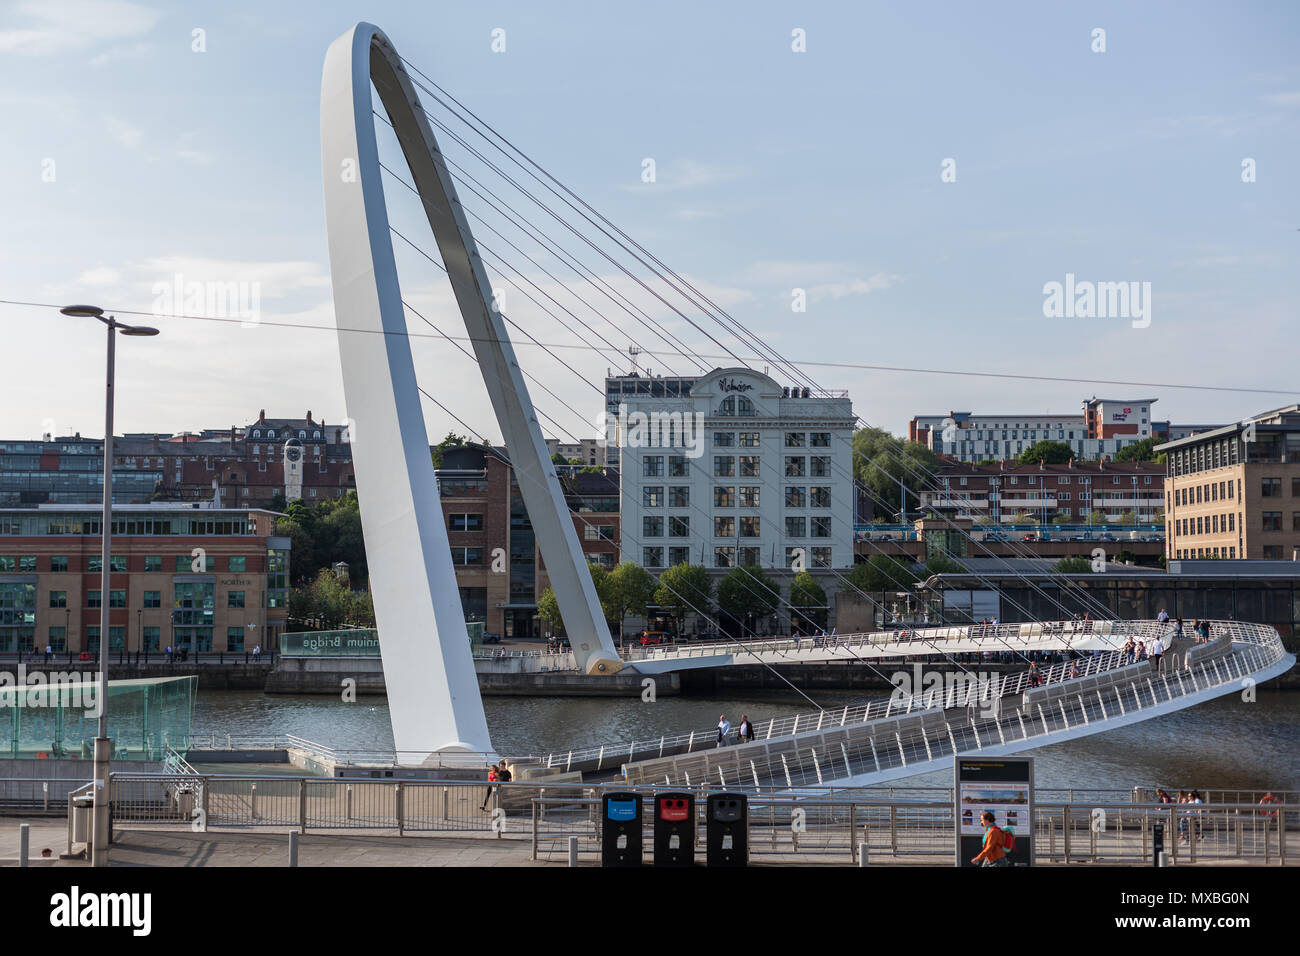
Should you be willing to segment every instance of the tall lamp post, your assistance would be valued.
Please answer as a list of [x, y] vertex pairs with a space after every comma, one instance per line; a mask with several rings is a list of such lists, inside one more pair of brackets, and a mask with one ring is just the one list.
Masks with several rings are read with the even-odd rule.
[[94, 771], [91, 861], [94, 867], [108, 866], [109, 802], [108, 787], [111, 753], [107, 727], [108, 686], [107, 674], [108, 656], [106, 643], [109, 637], [111, 552], [115, 331], [130, 336], [153, 336], [159, 334], [157, 329], [145, 326], [134, 326], [119, 322], [112, 316], [105, 317], [102, 308], [86, 305], [70, 305], [59, 310], [66, 316], [98, 318], [107, 328], [107, 355], [105, 433], [103, 453], [103, 501], [101, 535], [101, 611], [100, 615], [98, 700], [99, 706], [97, 737], [94, 741], [93, 756]]

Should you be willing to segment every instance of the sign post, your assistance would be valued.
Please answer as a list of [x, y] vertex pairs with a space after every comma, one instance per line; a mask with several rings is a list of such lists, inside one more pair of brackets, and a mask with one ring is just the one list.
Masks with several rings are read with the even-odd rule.
[[1008, 856], [1010, 866], [1031, 866], [1033, 862], [1033, 757], [971, 758], [955, 757], [954, 769], [955, 865], [959, 867], [976, 866], [971, 861], [981, 853], [986, 829], [980, 816], [987, 811], [994, 815], [996, 826], [1014, 835], [1014, 849]]

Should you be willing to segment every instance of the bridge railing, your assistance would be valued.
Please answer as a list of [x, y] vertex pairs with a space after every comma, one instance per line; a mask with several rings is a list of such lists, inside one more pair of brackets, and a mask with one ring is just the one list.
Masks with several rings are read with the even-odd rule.
[[[837, 647], [849, 650], [869, 644], [906, 644], [915, 654], [942, 640], [967, 640], [972, 638], [994, 642], [991, 651], [1017, 653], [1035, 649], [1031, 642], [1044, 636], [1057, 638], [1063, 635], [1106, 636], [1115, 644], [1131, 635], [1137, 641], [1172, 634], [1174, 625], [1153, 621], [1073, 621], [1024, 624], [951, 626], [911, 632], [872, 632], [860, 635], [841, 635]], [[944, 692], [902, 693], [840, 708], [780, 716], [754, 722], [755, 739], [769, 739], [823, 727], [840, 726], [935, 706], [968, 706], [973, 689], [962, 690], [959, 682], [949, 682]], [[602, 769], [652, 753], [661, 756], [712, 748], [717, 745], [717, 727], [640, 740], [611, 742], [591, 747], [549, 753], [542, 759], [547, 767], [563, 769]], [[1099, 653], [1078, 662], [1082, 676], [1115, 667], [1119, 663], [1121, 650]], [[1028, 669], [1000, 681], [1001, 694], [1019, 694], [1029, 685]], [[1040, 670], [1044, 683], [1068, 679], [1071, 665], [1062, 662]], [[751, 642], [756, 649], [773, 650], [773, 642]], [[901, 641], [895, 636], [901, 633], [919, 635]], [[684, 656], [697, 656], [698, 648], [689, 648]], [[803, 647], [813, 647], [810, 637], [801, 641]], [[728, 647], [734, 651], [736, 645], [708, 645], [713, 648]], [[1019, 645], [1008, 645], [1013, 636]]]
[[838, 728], [813, 727], [772, 740], [721, 748], [665, 759], [629, 763], [624, 769], [630, 779], [664, 783], [706, 783], [727, 787], [740, 781], [758, 783], [782, 782], [793, 788], [929, 763], [943, 757], [1040, 737], [1046, 739], [1056, 732], [1122, 715], [1212, 688], [1246, 680], [1288, 656], [1274, 628], [1231, 622], [1216, 622], [1233, 640], [1231, 652], [1179, 668], [1164, 660], [1159, 672], [1153, 668], [1140, 680], [1131, 666], [1110, 667], [1120, 682], [1107, 684], [1105, 669], [1078, 683], [1081, 693], [1061, 695], [1028, 709], [1006, 706], [1017, 699], [1008, 695], [972, 714], [955, 715], [939, 710], [938, 702], [931, 710], [896, 721], [847, 723]]

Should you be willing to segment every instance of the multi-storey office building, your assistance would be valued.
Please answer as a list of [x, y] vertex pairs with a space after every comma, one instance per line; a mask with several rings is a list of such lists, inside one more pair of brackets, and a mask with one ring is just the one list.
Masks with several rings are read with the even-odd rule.
[[[468, 445], [446, 449], [436, 475], [466, 622], [485, 622], [485, 631], [515, 638], [538, 637], [542, 631], [537, 615], [537, 599], [548, 583], [517, 479], [504, 448]], [[583, 552], [590, 560], [612, 568], [618, 549], [619, 527], [617, 475], [574, 475], [560, 477], [564, 496], [570, 508]]]
[[914, 417], [909, 424], [908, 439], [925, 445], [937, 454], [943, 454], [962, 462], [1012, 459], [1039, 441], [1061, 442], [1070, 446], [1079, 460], [1090, 460], [1117, 453], [1124, 447], [1153, 437], [1151, 414], [1156, 398], [1109, 400], [1094, 397], [1083, 401], [1083, 414], [1023, 413], [977, 415], [964, 411]]
[[854, 489], [851, 442], [855, 419], [847, 393], [784, 387], [769, 376], [746, 368], [717, 369], [699, 378], [645, 379], [635, 375], [607, 379], [607, 413], [614, 417], [609, 452], [620, 456], [621, 557], [655, 572], [680, 563], [702, 564], [720, 575], [733, 566], [749, 564], [783, 572], [800, 562], [817, 576], [828, 577], [828, 569], [845, 569], [853, 564]]
[[1093, 513], [1100, 512], [1107, 524], [1118, 524], [1125, 515], [1134, 525], [1152, 524], [1165, 505], [1164, 466], [1151, 462], [1074, 461], [1061, 465], [1017, 465], [1005, 461], [995, 465], [947, 465], [936, 470], [936, 488], [920, 491], [921, 506], [955, 512], [956, 516], [1002, 524], [1013, 523], [1019, 515], [1042, 525], [1061, 519], [1081, 524], [1097, 520]]
[[1264, 560], [1300, 560], [1300, 405], [1292, 405], [1255, 416], [1251, 419], [1157, 446], [1166, 456], [1166, 522], [1167, 560], [1216, 558]]
[[108, 650], [158, 652], [169, 646], [204, 652], [276, 648], [286, 620], [290, 540], [274, 535], [274, 512], [158, 503], [149, 505], [114, 505], [109, 595], [101, 592], [101, 508], [90, 505], [44, 505], [36, 508], [0, 510], [0, 652], [29, 651], [50, 646], [57, 652], [99, 649], [102, 602], [110, 607]]

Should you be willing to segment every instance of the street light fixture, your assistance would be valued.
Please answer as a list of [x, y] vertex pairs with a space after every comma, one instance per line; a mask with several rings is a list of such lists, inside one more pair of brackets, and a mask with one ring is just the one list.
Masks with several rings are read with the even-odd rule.
[[115, 332], [121, 331], [123, 335], [145, 337], [159, 334], [157, 329], [146, 326], [135, 326], [119, 322], [112, 316], [105, 316], [102, 308], [89, 305], [71, 305], [60, 309], [62, 314], [72, 317], [88, 317], [97, 319], [107, 327], [107, 344], [106, 399], [101, 537], [101, 612], [100, 616], [98, 701], [99, 707], [97, 736], [94, 742], [93, 818], [91, 856], [92, 867], [108, 866], [109, 795], [107, 791], [111, 756], [111, 746], [107, 731], [108, 686], [107, 673], [108, 656], [106, 643], [109, 637], [112, 516], [113, 423], [114, 402]]

